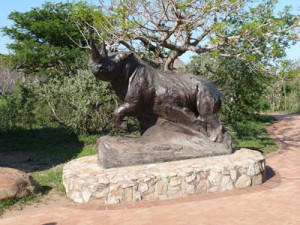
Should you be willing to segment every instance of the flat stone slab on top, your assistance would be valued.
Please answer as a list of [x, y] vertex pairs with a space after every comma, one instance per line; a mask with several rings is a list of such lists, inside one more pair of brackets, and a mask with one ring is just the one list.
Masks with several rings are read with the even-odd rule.
[[151, 163], [157, 163], [187, 159], [216, 156], [221, 155], [232, 154], [231, 141], [230, 135], [226, 132], [224, 133], [222, 143], [214, 142], [203, 132], [197, 132], [181, 124], [172, 122], [161, 118], [139, 138], [116, 137], [108, 136], [104, 136], [98, 139], [97, 143], [98, 151], [98, 158], [100, 166], [104, 168], [109, 168], [127, 166], [148, 164]]
[[144, 200], [163, 199], [213, 192], [218, 192], [231, 190], [235, 188], [243, 188], [262, 183], [265, 179], [265, 160], [263, 155], [259, 152], [247, 149], [241, 149], [230, 155], [217, 156], [206, 158], [200, 158], [169, 162], [107, 169], [103, 169], [98, 165], [97, 156], [89, 156], [70, 161], [64, 166], [63, 173], [63, 181], [68, 197], [75, 202], [80, 203], [86, 203], [90, 202], [110, 204], [125, 202], [131, 202]]

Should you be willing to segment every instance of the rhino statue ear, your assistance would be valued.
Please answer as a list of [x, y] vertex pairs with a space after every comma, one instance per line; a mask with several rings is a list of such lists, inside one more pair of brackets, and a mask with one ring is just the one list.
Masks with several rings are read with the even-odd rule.
[[131, 52], [127, 52], [125, 53], [121, 53], [117, 54], [116, 59], [117, 62], [120, 62], [133, 55], [133, 53]]

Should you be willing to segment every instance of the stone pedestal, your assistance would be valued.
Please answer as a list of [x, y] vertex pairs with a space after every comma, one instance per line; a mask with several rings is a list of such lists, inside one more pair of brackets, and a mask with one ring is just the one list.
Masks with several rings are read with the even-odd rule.
[[63, 181], [68, 197], [78, 203], [84, 203], [93, 202], [109, 204], [124, 202], [131, 202], [145, 200], [173, 198], [182, 196], [193, 195], [212, 192], [219, 192], [231, 190], [235, 188], [244, 188], [260, 184], [265, 180], [265, 160], [263, 155], [259, 152], [247, 149], [241, 149], [230, 155], [218, 156], [152, 164], [116, 168], [106, 169], [101, 168], [98, 164], [97, 156], [91, 156], [85, 157], [71, 161], [64, 166], [63, 173]]

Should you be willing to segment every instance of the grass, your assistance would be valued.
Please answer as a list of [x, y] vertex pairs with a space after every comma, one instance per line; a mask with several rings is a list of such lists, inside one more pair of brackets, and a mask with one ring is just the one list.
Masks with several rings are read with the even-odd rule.
[[36, 172], [31, 173], [31, 175], [42, 187], [42, 192], [44, 193], [46, 193], [50, 190], [48, 189], [53, 189], [60, 194], [64, 195], [65, 194], [65, 190], [62, 181], [62, 174], [63, 172], [61, 167], [57, 168], [49, 169], [48, 170]]
[[[54, 128], [33, 129], [29, 130], [19, 130], [9, 131], [4, 134], [0, 134], [0, 153], [5, 153], [14, 156], [12, 161], [6, 162], [8, 167], [13, 167], [28, 172], [42, 187], [42, 194], [46, 195], [51, 190], [61, 195], [65, 195], [65, 190], [62, 181], [62, 164], [76, 158], [96, 154], [96, 148], [95, 144], [99, 136], [95, 135], [86, 136], [82, 135], [71, 135], [61, 128]], [[267, 128], [275, 119], [269, 116], [256, 116], [242, 122], [238, 122], [233, 126], [229, 126], [228, 129], [232, 136], [234, 148], [247, 148], [261, 150], [264, 154], [278, 149], [275, 143], [267, 134]], [[36, 201], [38, 197], [30, 195], [18, 200], [12, 200], [0, 201], [0, 216], [6, 208], [7, 209], [13, 206], [22, 206], [31, 202]], [[0, 155], [0, 164], [3, 163]]]
[[[20, 130], [7, 131], [5, 134], [0, 134], [0, 166], [12, 167], [29, 173], [42, 187], [42, 195], [46, 194], [51, 190], [59, 194], [65, 195], [65, 190], [62, 181], [62, 164], [76, 158], [96, 154], [96, 141], [99, 136], [83, 136], [71, 135], [61, 128], [42, 128], [44, 129]], [[13, 199], [2, 201], [0, 201], [0, 216], [5, 209], [21, 206], [30, 202], [36, 201], [38, 197], [30, 195], [18, 200]]]
[[24, 157], [24, 163], [30, 167], [22, 168], [23, 161], [18, 161], [19, 165], [15, 164], [12, 161], [14, 167], [19, 167], [27, 172], [49, 169], [55, 166], [63, 163], [75, 158], [82, 157], [80, 156], [95, 154], [96, 152], [95, 146], [90, 144], [91, 142], [95, 143], [96, 138], [86, 137], [83, 136], [79, 138], [78, 136], [68, 134], [63, 128], [45, 128], [41, 129], [24, 130], [10, 131], [4, 134], [0, 135], [0, 152], [4, 153], [5, 152], [16, 155], [18, 157]]
[[267, 133], [267, 128], [270, 124], [276, 120], [274, 117], [266, 115], [255, 116], [251, 117], [247, 120], [238, 122], [233, 126], [229, 126], [229, 130], [232, 136], [233, 146], [235, 148], [248, 148], [261, 151], [264, 154], [266, 154], [277, 150], [278, 147], [273, 139], [271, 139]]
[[36, 196], [32, 194], [30, 194], [20, 199], [9, 199], [0, 201], [0, 216], [2, 215], [4, 211], [13, 207], [15, 207], [19, 209], [22, 209], [24, 206], [33, 201], [36, 199]]

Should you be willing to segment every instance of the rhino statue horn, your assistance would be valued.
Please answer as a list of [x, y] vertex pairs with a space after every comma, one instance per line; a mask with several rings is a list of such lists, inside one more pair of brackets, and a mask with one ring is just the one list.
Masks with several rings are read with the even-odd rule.
[[108, 57], [108, 53], [105, 47], [105, 43], [103, 42], [100, 46], [100, 53], [99, 51], [95, 44], [92, 34], [91, 28], [89, 28], [90, 40], [90, 45], [92, 52], [92, 59], [94, 63], [99, 63], [103, 58], [107, 58]]

